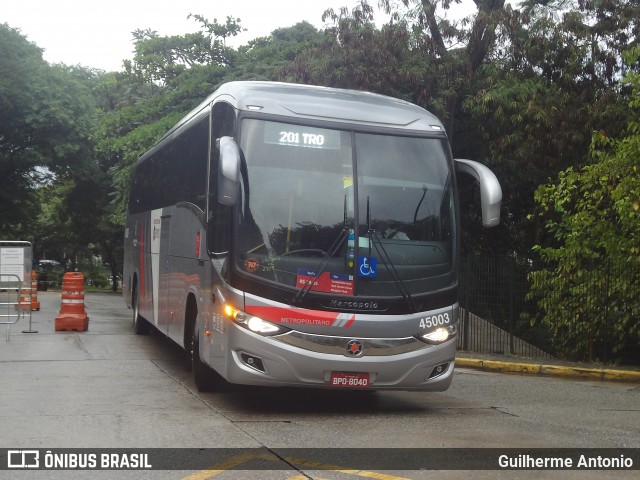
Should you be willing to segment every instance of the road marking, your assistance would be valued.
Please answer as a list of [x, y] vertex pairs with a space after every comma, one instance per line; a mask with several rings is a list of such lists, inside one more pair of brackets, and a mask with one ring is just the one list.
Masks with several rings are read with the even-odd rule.
[[238, 454], [227, 459], [212, 466], [211, 469], [203, 470], [183, 478], [182, 480], [205, 480], [234, 468], [256, 458], [260, 457], [260, 455], [250, 454]]
[[379, 480], [409, 480], [407, 478], [363, 470], [345, 469], [342, 467], [293, 457], [285, 457], [286, 461], [295, 465], [321, 470], [325, 470], [368, 478]]
[[[196, 472], [188, 476], [182, 478], [181, 480], [206, 480], [255, 459], [276, 462], [285, 461], [297, 467], [304, 467], [311, 469], [324, 470], [378, 480], [410, 480], [404, 477], [363, 470], [346, 469], [342, 467], [294, 457], [279, 457], [274, 454], [251, 454], [247, 453], [233, 456], [214, 465], [209, 469]], [[306, 480], [309, 478], [302, 475], [288, 478], [287, 480]]]
[[[285, 480], [309, 480], [309, 477], [303, 475], [299, 475], [297, 476], [288, 478], [288, 479]], [[312, 479], [315, 480], [325, 480], [327, 479], [317, 478]]]

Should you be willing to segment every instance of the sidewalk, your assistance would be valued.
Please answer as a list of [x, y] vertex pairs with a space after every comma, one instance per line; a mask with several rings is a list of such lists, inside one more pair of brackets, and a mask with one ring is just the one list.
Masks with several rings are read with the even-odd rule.
[[469, 368], [507, 373], [528, 374], [605, 381], [614, 381], [640, 383], [640, 367], [625, 367], [620, 369], [604, 367], [545, 359], [523, 358], [504, 355], [489, 355], [470, 352], [456, 352], [456, 367]]

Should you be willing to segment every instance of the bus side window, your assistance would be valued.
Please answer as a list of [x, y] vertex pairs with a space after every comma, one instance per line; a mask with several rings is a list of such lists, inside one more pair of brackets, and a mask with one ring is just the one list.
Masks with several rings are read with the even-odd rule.
[[233, 137], [235, 133], [235, 123], [236, 113], [234, 108], [226, 102], [218, 102], [213, 105], [210, 146], [211, 144], [209, 191], [208, 195], [209, 207], [209, 215], [207, 227], [208, 252], [217, 255], [224, 255], [229, 251], [230, 230], [230, 220], [231, 208], [217, 202], [217, 180], [219, 156], [219, 151], [216, 145], [216, 139], [225, 136]]

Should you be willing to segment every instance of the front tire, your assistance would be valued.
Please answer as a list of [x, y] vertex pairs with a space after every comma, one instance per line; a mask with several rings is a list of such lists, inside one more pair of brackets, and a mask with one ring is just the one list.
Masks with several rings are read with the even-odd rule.
[[149, 325], [147, 321], [140, 315], [139, 306], [139, 298], [137, 288], [134, 288], [132, 295], [132, 306], [133, 314], [132, 323], [134, 332], [139, 335], [143, 335], [149, 333]]
[[199, 392], [210, 392], [218, 389], [221, 382], [221, 377], [209, 367], [206, 363], [202, 361], [200, 354], [199, 338], [199, 334], [196, 321], [192, 338], [191, 349], [191, 357], [192, 361], [191, 365], [193, 373], [194, 382]]
[[222, 378], [209, 367], [202, 359], [200, 355], [200, 318], [197, 303], [194, 296], [189, 296], [187, 301], [185, 321], [185, 350], [190, 353], [188, 367], [192, 371], [195, 385], [200, 392], [209, 392], [217, 389], [222, 384]]

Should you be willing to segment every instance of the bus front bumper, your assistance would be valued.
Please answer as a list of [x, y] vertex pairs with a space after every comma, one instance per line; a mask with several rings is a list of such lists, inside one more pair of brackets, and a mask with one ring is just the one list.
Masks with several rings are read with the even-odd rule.
[[[299, 347], [273, 337], [261, 336], [235, 324], [230, 324], [225, 347], [228, 351], [224, 371], [219, 372], [227, 381], [238, 384], [272, 386], [299, 386], [321, 388], [360, 388], [372, 390], [399, 390], [444, 391], [450, 386], [453, 374], [456, 343], [455, 337], [439, 345], [421, 344], [419, 349], [388, 355], [367, 355], [367, 348], [358, 357], [349, 357], [348, 353], [340, 354], [319, 352]], [[361, 343], [367, 345], [367, 339], [353, 339]]]

